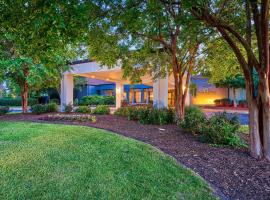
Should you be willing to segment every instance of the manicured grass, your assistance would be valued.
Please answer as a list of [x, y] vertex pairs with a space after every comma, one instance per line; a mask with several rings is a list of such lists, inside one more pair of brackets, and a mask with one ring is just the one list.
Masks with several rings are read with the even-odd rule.
[[239, 132], [247, 134], [249, 133], [249, 126], [247, 125], [241, 125], [240, 130], [239, 128]]
[[0, 199], [156, 199], [214, 199], [211, 191], [205, 182], [189, 170], [183, 168], [178, 165], [175, 160], [167, 156], [149, 145], [111, 133], [107, 131], [86, 127], [62, 125], [54, 125], [33, 123], [11, 122], [0, 122]]

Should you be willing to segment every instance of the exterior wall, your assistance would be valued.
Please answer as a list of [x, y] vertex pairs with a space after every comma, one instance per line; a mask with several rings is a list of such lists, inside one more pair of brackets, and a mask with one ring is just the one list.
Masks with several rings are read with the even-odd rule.
[[[112, 91], [112, 95], [116, 95], [116, 84], [103, 84], [99, 85], [88, 85], [77, 87], [79, 88], [75, 90], [74, 97], [78, 99], [80, 99], [84, 96], [91, 95], [101, 95], [103, 96], [108, 95], [108, 91]], [[147, 91], [153, 87], [141, 84], [136, 84], [134, 85], [124, 85], [124, 93], [125, 95], [123, 100], [125, 100], [131, 103], [146, 103], [148, 102], [144, 101], [146, 97], [145, 96], [145, 91]], [[136, 91], [138, 95], [140, 95], [139, 101], [136, 102], [136, 98], [132, 100], [132, 92], [135, 91]]]
[[200, 76], [195, 76], [191, 78], [191, 82], [197, 85], [197, 92], [196, 96], [191, 96], [191, 103], [194, 105], [214, 105], [214, 100], [228, 98], [228, 89], [226, 88], [217, 88], [212, 84], [211, 84], [207, 81], [210, 79]]
[[[246, 100], [246, 90], [242, 88], [238, 88], [240, 89], [236, 89], [236, 99], [237, 101], [242, 100]], [[233, 100], [233, 89], [229, 89], [229, 99]]]
[[215, 88], [215, 90], [207, 91], [198, 91], [196, 97], [191, 96], [191, 101], [193, 105], [214, 105], [214, 100], [219, 99], [229, 98], [228, 97], [228, 90], [224, 88]]

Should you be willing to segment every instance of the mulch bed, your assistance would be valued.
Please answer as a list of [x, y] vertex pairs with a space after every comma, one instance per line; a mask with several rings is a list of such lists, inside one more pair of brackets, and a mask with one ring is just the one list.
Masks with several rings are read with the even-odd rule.
[[[227, 147], [214, 147], [210, 145], [199, 142], [198, 137], [184, 132], [175, 125], [166, 125], [162, 126], [154, 125], [142, 125], [134, 121], [129, 121], [125, 118], [111, 115], [99, 115], [96, 123], [86, 122], [60, 122], [67, 124], [72, 124], [89, 126], [109, 130], [125, 136], [139, 140], [150, 144], [158, 148], [164, 152], [176, 158], [178, 162], [193, 170], [201, 176], [212, 185], [217, 195], [222, 199], [270, 199], [270, 165], [267, 161], [254, 159], [248, 155], [248, 149], [235, 149]], [[34, 115], [28, 114], [24, 115], [20, 114], [9, 114], [11, 115], [0, 116], [0, 120], [32, 121], [37, 122], [44, 122], [46, 115]]]

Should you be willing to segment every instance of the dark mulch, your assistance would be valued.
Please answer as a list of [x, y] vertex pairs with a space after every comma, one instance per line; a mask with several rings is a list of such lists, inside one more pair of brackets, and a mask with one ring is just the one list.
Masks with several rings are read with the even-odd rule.
[[[198, 137], [185, 133], [175, 125], [167, 125], [163, 126], [153, 125], [142, 125], [134, 121], [129, 121], [122, 117], [118, 117], [110, 115], [103, 116], [97, 116], [97, 123], [84, 122], [80, 123], [70, 122], [66, 124], [78, 124], [100, 128], [112, 131], [120, 134], [129, 137], [148, 143], [158, 148], [164, 152], [176, 158], [179, 162], [195, 171], [212, 185], [218, 195], [223, 199], [270, 199], [270, 163], [263, 160], [259, 161], [250, 157], [247, 149], [235, 149], [227, 147], [215, 147], [199, 142]], [[43, 122], [45, 121], [40, 119], [47, 115], [33, 115], [11, 114], [13, 115], [0, 116], [0, 120], [16, 120], [28, 121]]]

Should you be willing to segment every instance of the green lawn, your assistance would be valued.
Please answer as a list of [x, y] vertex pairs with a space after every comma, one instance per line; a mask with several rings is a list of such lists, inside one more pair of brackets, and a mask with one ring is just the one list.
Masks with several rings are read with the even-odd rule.
[[239, 130], [240, 134], [241, 133], [249, 134], [249, 126], [247, 125], [241, 125], [240, 129]]
[[206, 183], [192, 172], [179, 166], [174, 159], [167, 156], [149, 145], [105, 131], [92, 128], [76, 126], [42, 124], [34, 123], [0, 122], [0, 199], [118, 199], [210, 199], [214, 199], [213, 195]]

